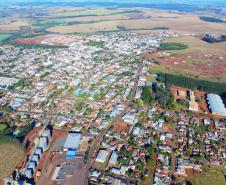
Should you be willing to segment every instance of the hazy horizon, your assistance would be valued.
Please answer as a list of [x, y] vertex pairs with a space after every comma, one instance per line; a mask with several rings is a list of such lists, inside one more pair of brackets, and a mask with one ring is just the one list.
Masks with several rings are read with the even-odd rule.
[[226, 5], [226, 1], [224, 0], [207, 0], [204, 2], [201, 0], [161, 0], [123, 0], [125, 1], [117, 0], [77, 0], [3, 0], [0, 2], [6, 4], [25, 3], [27, 4], [32, 3], [78, 3], [76, 2], [81, 3], [81, 2], [88, 3], [96, 3], [94, 2], [101, 3], [121, 3], [119, 4], [128, 3], [138, 3], [155, 4], [153, 3], [162, 4], [182, 4], [199, 5], [201, 6], [206, 5]]

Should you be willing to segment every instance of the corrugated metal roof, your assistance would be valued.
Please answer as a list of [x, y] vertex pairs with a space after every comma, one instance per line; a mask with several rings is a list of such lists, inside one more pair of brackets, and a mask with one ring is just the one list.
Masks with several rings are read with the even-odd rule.
[[100, 149], [96, 158], [96, 161], [104, 163], [106, 160], [108, 155], [108, 151], [101, 149], [101, 151]]
[[215, 113], [221, 115], [226, 115], [226, 109], [224, 104], [223, 101], [219, 95], [215, 94], [209, 94], [208, 93], [207, 98], [209, 105], [209, 107], [213, 113]]
[[116, 165], [117, 163], [118, 156], [116, 152], [114, 151], [113, 151], [110, 158], [109, 163], [113, 165]]
[[81, 141], [82, 136], [81, 133], [75, 132], [73, 133], [69, 133], [65, 142], [64, 147], [66, 149], [76, 149], [78, 148]]

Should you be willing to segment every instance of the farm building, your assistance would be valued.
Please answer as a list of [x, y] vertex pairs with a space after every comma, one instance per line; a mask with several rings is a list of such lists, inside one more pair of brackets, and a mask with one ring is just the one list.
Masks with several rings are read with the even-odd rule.
[[78, 149], [81, 141], [82, 136], [81, 133], [77, 132], [69, 132], [67, 138], [63, 147], [65, 151], [70, 150], [70, 149], [73, 150], [75, 149], [76, 150]]
[[96, 158], [96, 161], [101, 163], [105, 163], [107, 159], [108, 154], [109, 154], [107, 150], [101, 149], [100, 149]]
[[212, 113], [213, 114], [217, 115], [226, 116], [226, 109], [222, 99], [219, 95], [215, 94], [207, 94], [207, 101], [210, 109]]

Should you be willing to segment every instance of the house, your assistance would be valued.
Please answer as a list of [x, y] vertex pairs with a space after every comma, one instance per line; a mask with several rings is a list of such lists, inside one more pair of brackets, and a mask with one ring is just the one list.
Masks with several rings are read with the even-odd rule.
[[135, 114], [127, 113], [123, 118], [124, 122], [130, 124], [131, 125], [135, 125], [138, 121], [138, 119], [136, 115]]

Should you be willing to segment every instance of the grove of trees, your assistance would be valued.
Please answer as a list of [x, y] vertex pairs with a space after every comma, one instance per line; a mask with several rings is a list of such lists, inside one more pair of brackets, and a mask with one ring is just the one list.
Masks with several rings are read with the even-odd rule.
[[183, 87], [191, 89], [194, 89], [202, 91], [209, 93], [213, 93], [222, 94], [226, 92], [226, 83], [222, 83], [214, 82], [203, 80], [196, 79], [183, 76], [176, 75], [164, 73], [159, 73], [158, 76], [158, 81], [165, 83], [167, 85], [174, 85]]

